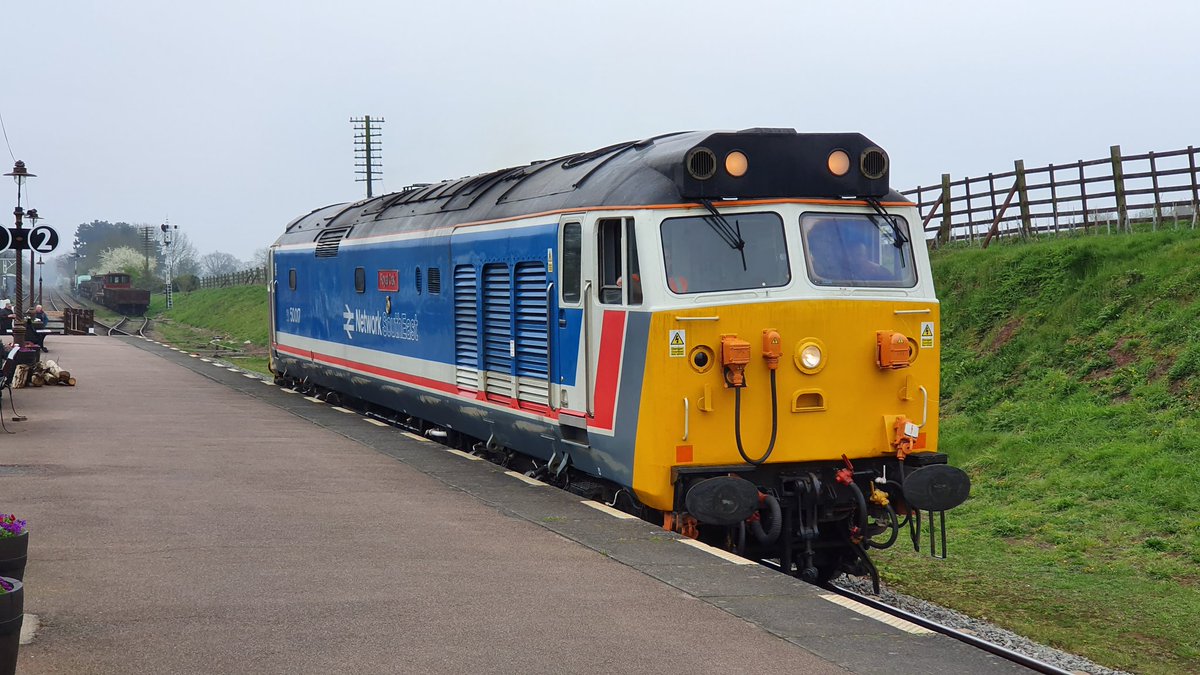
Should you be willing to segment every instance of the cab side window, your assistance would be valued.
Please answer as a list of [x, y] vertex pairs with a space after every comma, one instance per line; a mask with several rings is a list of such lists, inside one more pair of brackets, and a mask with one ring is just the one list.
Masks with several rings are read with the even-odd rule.
[[633, 218], [611, 218], [598, 221], [598, 242], [600, 285], [600, 303], [605, 304], [617, 304], [638, 305], [642, 304], [643, 298]]
[[597, 224], [598, 246], [599, 302], [603, 304], [621, 304], [623, 299], [622, 286], [624, 270], [623, 271], [622, 218], [601, 219]]

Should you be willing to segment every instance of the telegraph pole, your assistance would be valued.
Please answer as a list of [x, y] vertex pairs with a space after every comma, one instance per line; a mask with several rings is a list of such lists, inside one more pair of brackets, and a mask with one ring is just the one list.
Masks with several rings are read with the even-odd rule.
[[351, 118], [355, 133], [354, 137], [356, 168], [355, 173], [366, 177], [356, 178], [356, 182], [366, 182], [368, 199], [373, 197], [373, 183], [377, 176], [382, 176], [382, 167], [380, 143], [380, 131], [378, 127], [386, 121], [382, 118], [374, 119], [369, 116], [365, 116], [361, 118]]
[[157, 252], [157, 243], [154, 236], [154, 227], [150, 225], [140, 226], [144, 256], [144, 273], [143, 277], [148, 285], [150, 279], [150, 255]]

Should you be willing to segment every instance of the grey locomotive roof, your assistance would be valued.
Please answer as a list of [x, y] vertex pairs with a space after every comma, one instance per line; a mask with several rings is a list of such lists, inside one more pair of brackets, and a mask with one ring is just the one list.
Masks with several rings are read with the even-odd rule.
[[[589, 152], [556, 158], [469, 177], [416, 186], [372, 199], [323, 207], [292, 221], [276, 244], [311, 243], [322, 230], [352, 228], [345, 235], [348, 239], [433, 229], [465, 223], [600, 206], [638, 206], [664, 204], [699, 203], [695, 197], [684, 197], [679, 176], [688, 151], [705, 141], [720, 136], [735, 137], [798, 135], [791, 129], [753, 129], [726, 135], [719, 132], [681, 132], [613, 145]], [[888, 188], [885, 201], [907, 201], [902, 196]], [[792, 194], [778, 194], [779, 199], [797, 196]]]

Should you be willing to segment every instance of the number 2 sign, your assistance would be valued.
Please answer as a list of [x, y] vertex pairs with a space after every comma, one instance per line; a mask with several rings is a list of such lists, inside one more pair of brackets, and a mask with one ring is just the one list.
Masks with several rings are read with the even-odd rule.
[[47, 253], [51, 252], [57, 248], [59, 241], [59, 236], [55, 230], [47, 226], [37, 226], [30, 231], [28, 242], [30, 248], [40, 253]]

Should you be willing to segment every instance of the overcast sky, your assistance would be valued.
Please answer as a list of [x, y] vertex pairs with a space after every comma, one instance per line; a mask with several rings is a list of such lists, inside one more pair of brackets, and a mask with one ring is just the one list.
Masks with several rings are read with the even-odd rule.
[[[665, 1], [660, 0], [431, 2], [264, 0], [173, 2], [158, 0], [4, 0], [0, 5], [0, 106], [9, 144], [0, 147], [5, 172], [19, 158], [35, 173], [24, 207], [36, 207], [64, 239], [59, 252], [68, 251], [76, 225], [94, 220], [157, 225], [169, 217], [203, 253], [221, 249], [243, 259], [274, 241], [288, 220], [318, 207], [362, 197], [365, 185], [355, 182], [350, 116], [383, 117], [384, 192], [678, 130], [789, 126], [800, 131], [861, 131], [891, 155], [893, 188], [936, 183], [944, 171], [958, 176], [1008, 170], [1017, 157], [1032, 165], [1105, 157], [1112, 143], [1131, 154], [1200, 145], [1199, 4], [1196, 0], [943, 2]], [[0, 206], [15, 202], [15, 184], [0, 182]]]

